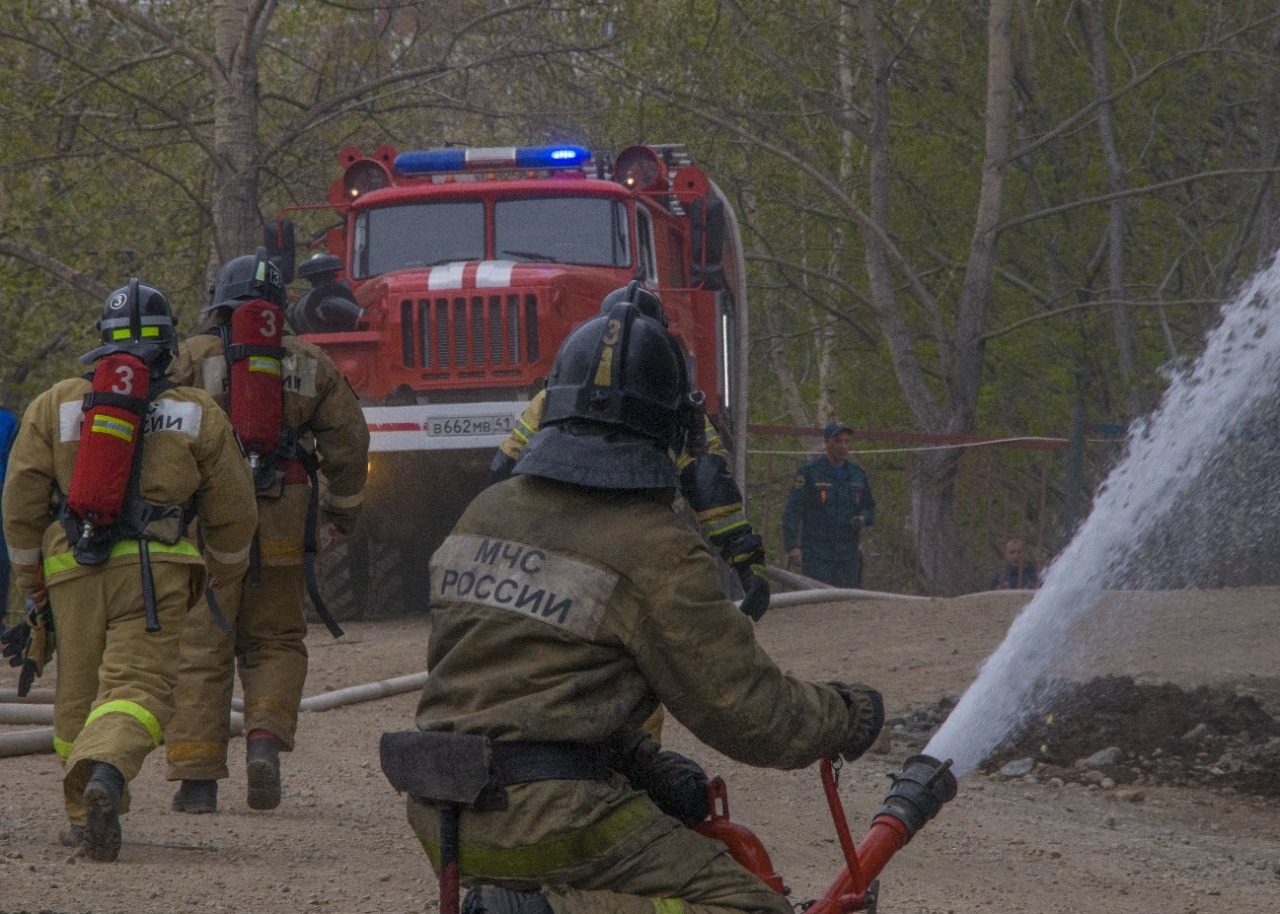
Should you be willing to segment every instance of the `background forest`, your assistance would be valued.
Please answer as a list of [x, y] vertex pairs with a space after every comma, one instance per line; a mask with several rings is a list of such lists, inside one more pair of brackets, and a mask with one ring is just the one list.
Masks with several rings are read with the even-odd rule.
[[[0, 122], [0, 401], [17, 409], [51, 382], [80, 370], [74, 357], [91, 347], [102, 296], [135, 274], [167, 291], [185, 328], [194, 328], [214, 267], [260, 243], [261, 225], [283, 206], [323, 201], [342, 146], [403, 149], [571, 141], [612, 153], [633, 142], [684, 142], [735, 204], [748, 251], [752, 332], [750, 515], [778, 554], [780, 511], [795, 466], [820, 443], [808, 431], [835, 415], [859, 430], [899, 433], [855, 442], [881, 507], [866, 540], [868, 588], [944, 594], [983, 588], [1008, 533], [1026, 534], [1043, 562], [1062, 545], [1121, 443], [1115, 431], [1150, 409], [1170, 377], [1197, 355], [1205, 331], [1242, 281], [1270, 260], [1278, 239], [1280, 0], [526, 0], [148, 0], [10, 0], [0, 8]], [[924, 435], [1055, 440], [1053, 448], [965, 447]], [[1236, 567], [1237, 583], [1258, 583], [1272, 563]]]

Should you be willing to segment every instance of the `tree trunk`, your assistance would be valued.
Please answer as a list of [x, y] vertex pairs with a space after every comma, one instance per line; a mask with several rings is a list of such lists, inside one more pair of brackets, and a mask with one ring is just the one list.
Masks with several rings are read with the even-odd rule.
[[[1125, 208], [1127, 201], [1119, 197], [1110, 203], [1108, 232], [1109, 296], [1112, 304], [1114, 331], [1118, 355], [1118, 366], [1128, 419], [1136, 418], [1140, 411], [1135, 378], [1135, 356], [1131, 314], [1126, 291], [1124, 252]], [[1118, 152], [1113, 123], [1113, 104], [1109, 101], [1110, 87], [1106, 57], [1104, 0], [1086, 0], [1082, 5], [1082, 23], [1092, 65], [1095, 96], [1099, 101], [1097, 119], [1100, 140], [1108, 174], [1108, 190], [1117, 195], [1126, 188], [1123, 165]]]
[[261, 219], [258, 209], [259, 172], [259, 97], [258, 70], [259, 30], [271, 16], [275, 3], [267, 2], [258, 9], [258, 18], [250, 18], [251, 0], [219, 0], [215, 21], [215, 52], [217, 67], [213, 73], [215, 177], [212, 210], [214, 220], [210, 272], [233, 257], [253, 252], [261, 242]]

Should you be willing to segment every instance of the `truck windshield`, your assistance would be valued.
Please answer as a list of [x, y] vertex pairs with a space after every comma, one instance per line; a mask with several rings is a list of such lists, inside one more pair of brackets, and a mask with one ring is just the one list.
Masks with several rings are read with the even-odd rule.
[[555, 197], [498, 200], [494, 206], [494, 255], [496, 259], [616, 267], [630, 266], [630, 248], [626, 208], [621, 202], [597, 197]]
[[354, 241], [354, 278], [367, 278], [394, 271], [456, 261], [484, 259], [485, 250], [484, 204], [479, 200], [391, 206], [365, 211], [357, 219]]

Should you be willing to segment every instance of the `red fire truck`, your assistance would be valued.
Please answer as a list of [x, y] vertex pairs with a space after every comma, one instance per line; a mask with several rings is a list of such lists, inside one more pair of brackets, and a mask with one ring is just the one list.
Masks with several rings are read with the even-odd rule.
[[745, 469], [746, 294], [737, 222], [725, 197], [681, 145], [635, 145], [606, 162], [582, 147], [566, 145], [504, 148], [453, 148], [399, 153], [386, 146], [369, 155], [350, 147], [339, 154], [343, 175], [331, 185], [326, 205], [292, 208], [288, 218], [268, 226], [268, 246], [291, 278], [294, 221], [328, 220], [309, 242], [315, 251], [295, 272], [312, 285], [289, 308], [296, 332], [325, 349], [361, 398], [371, 433], [370, 476], [360, 529], [324, 558], [327, 600], [339, 619], [397, 613], [425, 607], [427, 560], [472, 497], [488, 483], [488, 465], [529, 400], [540, 388], [562, 340], [574, 326], [597, 313], [604, 295], [636, 278], [660, 296], [712, 418], [721, 432], [740, 483]]

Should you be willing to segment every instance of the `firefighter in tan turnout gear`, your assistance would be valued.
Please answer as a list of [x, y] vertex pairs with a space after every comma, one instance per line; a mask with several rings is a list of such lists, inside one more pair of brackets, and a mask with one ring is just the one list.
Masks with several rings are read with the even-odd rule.
[[[119, 816], [129, 806], [128, 784], [160, 741], [173, 714], [183, 622], [205, 586], [206, 573], [223, 580], [238, 577], [247, 567], [256, 513], [251, 477], [226, 417], [203, 391], [177, 386], [163, 377], [178, 345], [173, 320], [164, 295], [135, 279], [106, 299], [100, 324], [103, 345], [81, 358], [98, 366], [90, 379], [63, 380], [35, 400], [27, 410], [13, 448], [4, 495], [5, 532], [15, 576], [31, 610], [29, 622], [3, 633], [7, 649], [18, 643], [26, 685], [51, 657], [54, 636], [59, 660], [53, 744], [63, 760], [65, 809], [71, 824], [62, 837], [65, 844], [82, 844], [89, 859], [116, 860], [121, 844]], [[186, 533], [190, 519], [198, 518], [205, 539], [205, 559]]]
[[700, 535], [671, 510], [677, 480], [671, 454], [681, 452], [690, 423], [690, 390], [682, 351], [661, 323], [625, 300], [574, 330], [561, 347], [548, 380], [545, 416], [509, 480], [492, 485], [474, 500], [431, 562], [430, 674], [417, 708], [417, 730], [383, 735], [382, 766], [394, 786], [409, 795], [408, 818], [447, 891], [452, 872], [470, 888], [463, 911], [635, 912], [791, 912], [791, 904], [730, 858], [724, 846], [685, 827], [707, 816], [706, 778], [688, 759], [658, 751], [639, 726], [659, 703], [704, 743], [738, 761], [766, 767], [797, 768], [827, 756], [857, 757], [871, 746], [884, 720], [880, 695], [863, 685], [805, 683], [782, 673], [755, 641], [752, 623], [721, 593], [715, 563]]
[[[278, 271], [261, 248], [257, 254], [235, 258], [220, 268], [208, 308], [210, 331], [183, 341], [174, 370], [175, 378], [205, 389], [228, 413], [254, 470], [259, 520], [252, 564], [246, 574], [214, 581], [214, 604], [193, 614], [183, 639], [177, 715], [166, 737], [167, 779], [183, 781], [171, 805], [178, 812], [207, 813], [217, 809], [217, 781], [228, 777], [229, 714], [237, 669], [244, 694], [248, 804], [253, 809], [275, 809], [281, 798], [279, 751], [292, 751], [307, 668], [306, 621], [303, 609], [304, 559], [313, 556], [318, 523], [334, 538], [351, 530], [360, 507], [367, 469], [369, 433], [355, 394], [329, 358], [315, 346], [283, 332], [284, 287]], [[325, 481], [322, 492], [314, 488], [315, 468]]]
[[[737, 574], [744, 594], [739, 608], [754, 620], [759, 620], [768, 608], [770, 596], [762, 538], [755, 533], [746, 517], [742, 494], [728, 467], [728, 454], [713, 423], [707, 418], [704, 423], [705, 445], [696, 456], [686, 448], [675, 456], [680, 493], [692, 511], [704, 535], [725, 561]], [[491, 474], [495, 480], [509, 478], [525, 447], [541, 426], [545, 409], [546, 393], [544, 389], [533, 397], [491, 463]], [[659, 297], [634, 282], [611, 293], [602, 301], [601, 314], [620, 301], [631, 301], [646, 315], [666, 324], [666, 318]]]

